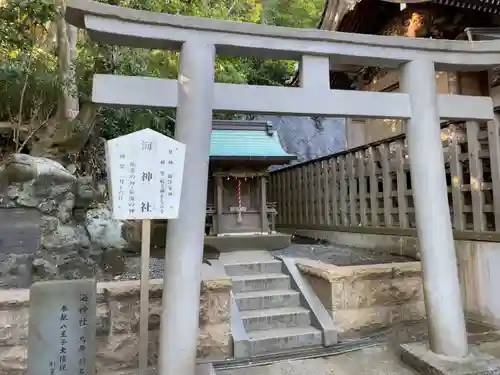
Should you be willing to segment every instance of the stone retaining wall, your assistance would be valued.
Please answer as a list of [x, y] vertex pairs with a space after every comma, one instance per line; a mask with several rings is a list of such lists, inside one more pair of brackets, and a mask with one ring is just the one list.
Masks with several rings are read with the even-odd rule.
[[[96, 370], [99, 375], [110, 371], [136, 368], [138, 359], [139, 323], [139, 300], [140, 282], [135, 281], [127, 281], [98, 283], [97, 342]], [[198, 358], [217, 359], [232, 357], [232, 343], [230, 331], [230, 302], [231, 278], [217, 278], [202, 281], [200, 300], [200, 326], [197, 351]], [[29, 308], [29, 290], [25, 289], [0, 291], [0, 375], [24, 375], [26, 370]], [[149, 337], [150, 341], [149, 350], [151, 366], [157, 362], [162, 289], [162, 280], [151, 280], [150, 293]]]
[[[455, 240], [455, 250], [458, 262], [458, 269], [465, 315], [472, 320], [494, 326], [500, 327], [500, 304], [497, 297], [497, 289], [500, 282], [500, 272], [495, 272], [500, 266], [500, 243], [496, 242], [461, 240]], [[299, 230], [292, 230], [288, 229], [287, 233], [299, 235], [312, 238], [325, 240], [338, 246], [345, 246], [352, 248], [367, 249], [410, 257], [414, 259], [420, 259], [418, 238], [410, 236], [400, 236], [327, 231]], [[500, 102], [500, 88], [499, 90], [499, 104]]]
[[354, 336], [360, 333], [382, 328], [398, 322], [419, 320], [425, 317], [425, 310], [421, 274], [421, 266], [419, 262], [395, 263], [353, 266], [336, 266], [310, 260], [300, 259], [297, 263], [297, 268], [303, 273], [322, 302], [332, 317], [335, 325], [340, 331], [340, 338]]

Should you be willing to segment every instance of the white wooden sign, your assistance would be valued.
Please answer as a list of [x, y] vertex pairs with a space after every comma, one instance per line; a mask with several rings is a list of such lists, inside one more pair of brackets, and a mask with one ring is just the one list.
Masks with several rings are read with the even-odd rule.
[[178, 217], [185, 156], [185, 145], [175, 140], [150, 129], [145, 129], [107, 141], [106, 153], [109, 185], [113, 216], [116, 220], [174, 219]]

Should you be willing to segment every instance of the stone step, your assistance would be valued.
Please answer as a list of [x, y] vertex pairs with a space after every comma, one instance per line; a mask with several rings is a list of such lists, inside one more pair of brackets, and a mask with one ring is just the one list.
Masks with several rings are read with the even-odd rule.
[[300, 293], [291, 289], [285, 289], [283, 290], [276, 290], [256, 291], [239, 293], [235, 293], [235, 297], [236, 303], [241, 312], [251, 310], [266, 309], [284, 307], [296, 307], [300, 305]]
[[322, 332], [311, 326], [306, 327], [298, 327], [277, 329], [249, 332], [249, 347], [250, 355], [258, 355], [283, 352], [288, 350], [309, 347], [322, 346]]
[[288, 328], [302, 326], [308, 326], [311, 324], [310, 311], [302, 307], [285, 307], [283, 308], [278, 308], [242, 311], [240, 314], [247, 332], [283, 328]]
[[235, 293], [266, 290], [289, 289], [291, 285], [289, 276], [285, 274], [279, 273], [270, 273], [268, 274], [249, 275], [241, 276], [236, 276], [232, 277], [233, 291]]
[[278, 260], [270, 260], [268, 261], [259, 261], [242, 263], [226, 264], [225, 269], [229, 276], [238, 276], [251, 275], [275, 273], [277, 274], [282, 272], [282, 262]]

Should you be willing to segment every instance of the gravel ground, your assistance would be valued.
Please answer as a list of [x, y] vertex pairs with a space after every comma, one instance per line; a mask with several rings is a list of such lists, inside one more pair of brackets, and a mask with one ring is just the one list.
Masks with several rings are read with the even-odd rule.
[[305, 238], [295, 237], [292, 245], [284, 249], [273, 251], [272, 254], [276, 256], [286, 256], [306, 258], [340, 266], [400, 262], [406, 262], [414, 260], [409, 258], [400, 256], [392, 255], [386, 252], [378, 252], [366, 249], [358, 249], [345, 247], [341, 247], [329, 244], [322, 241], [317, 241]]
[[[387, 253], [382, 253], [369, 250], [340, 247], [319, 242], [307, 239], [295, 238], [293, 244], [287, 248], [270, 252], [276, 256], [286, 256], [307, 258], [341, 266], [367, 264], [411, 261], [411, 259], [404, 257], [391, 255]], [[127, 272], [114, 277], [114, 280], [129, 280], [140, 279], [140, 257], [126, 257], [126, 267]], [[150, 258], [150, 279], [162, 278], [164, 273], [164, 259]]]
[[[127, 271], [124, 273], [114, 277], [114, 280], [136, 280], [140, 279], [140, 271], [141, 265], [139, 257], [128, 257], [125, 262]], [[163, 278], [164, 272], [164, 259], [150, 258], [150, 266], [149, 268], [150, 272], [149, 279], [159, 279]]]

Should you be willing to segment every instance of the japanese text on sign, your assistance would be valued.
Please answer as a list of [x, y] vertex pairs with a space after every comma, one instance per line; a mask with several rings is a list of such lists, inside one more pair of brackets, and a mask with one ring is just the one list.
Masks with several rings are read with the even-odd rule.
[[113, 215], [117, 219], [163, 219], [174, 218], [178, 217], [180, 195], [182, 185], [185, 151], [185, 145], [150, 129], [145, 129], [134, 133], [108, 141], [107, 148], [107, 158]]
[[59, 361], [59, 372], [67, 372], [67, 349], [68, 337], [67, 332], [68, 328], [67, 324], [68, 320], [68, 309], [66, 305], [62, 305], [60, 309], [60, 327], [59, 336], [60, 340]]
[[[82, 329], [88, 325], [88, 318], [87, 314], [89, 309], [88, 308], [88, 304], [89, 298], [87, 293], [80, 293], [79, 319], [79, 324]], [[84, 375], [86, 366], [86, 341], [85, 336], [80, 336], [79, 339], [78, 352], [80, 356], [78, 361], [79, 371], [79, 375]]]

